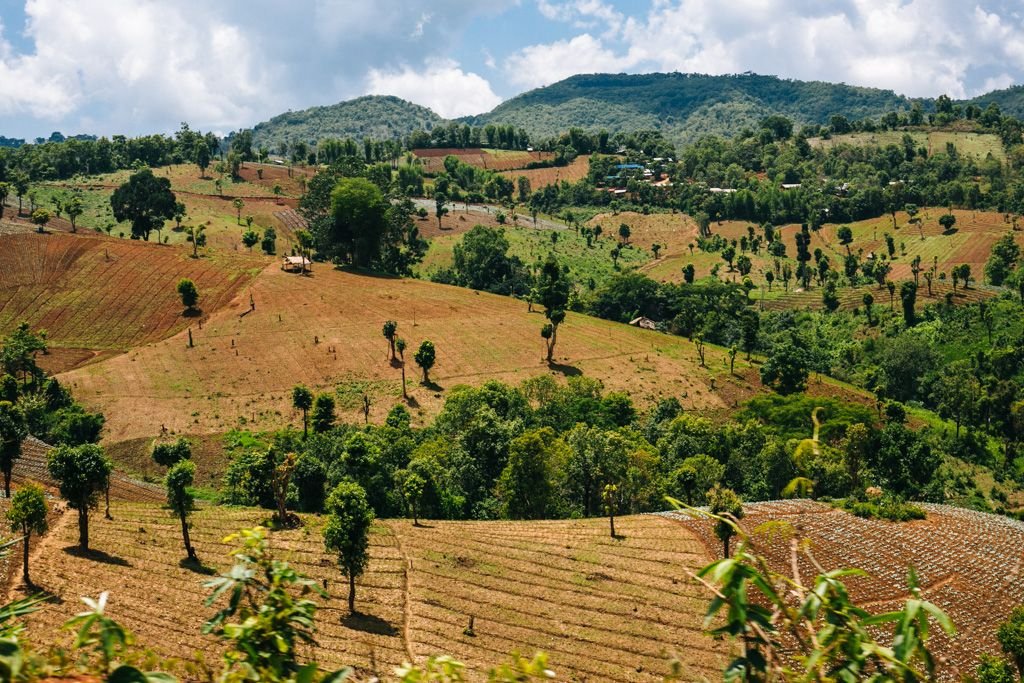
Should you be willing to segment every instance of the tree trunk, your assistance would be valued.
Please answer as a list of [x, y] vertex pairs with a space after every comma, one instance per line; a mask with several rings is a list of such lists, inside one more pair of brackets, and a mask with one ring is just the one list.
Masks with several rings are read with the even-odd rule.
[[184, 543], [188, 558], [192, 560], [198, 560], [196, 553], [190, 541], [190, 538], [188, 526], [185, 513], [180, 515]]
[[110, 482], [108, 477], [107, 484], [105, 490], [105, 518], [109, 520], [113, 519], [110, 513]]
[[617, 537], [616, 536], [614, 521], [614, 514], [609, 514], [610, 534], [613, 539]]
[[78, 510], [79, 540], [79, 545], [81, 550], [88, 550], [89, 542], [89, 521], [88, 510], [83, 503], [83, 507]]
[[30, 539], [30, 529], [26, 529], [23, 527], [24, 534], [23, 547], [23, 579], [27, 587], [32, 587], [29, 572], [29, 561]]
[[725, 559], [730, 557], [730, 537], [726, 536], [723, 540], [724, 555]]
[[348, 604], [349, 610], [351, 614], [355, 614], [355, 579], [354, 574], [350, 573], [349, 576], [349, 587]]
[[404, 364], [404, 360], [403, 360], [401, 368], [402, 382], [403, 398], [408, 399], [406, 384], [405, 368]]
[[5, 497], [10, 499], [11, 495], [11, 488], [10, 488], [13, 465], [12, 461], [9, 466], [5, 467], [3, 473], [4, 479], [4, 483]]

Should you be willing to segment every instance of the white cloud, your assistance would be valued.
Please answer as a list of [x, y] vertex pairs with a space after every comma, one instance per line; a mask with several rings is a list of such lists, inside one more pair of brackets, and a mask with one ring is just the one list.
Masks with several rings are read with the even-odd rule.
[[396, 70], [371, 69], [367, 76], [367, 85], [365, 91], [369, 94], [393, 95], [430, 108], [443, 117], [450, 118], [487, 112], [501, 102], [501, 98], [494, 93], [489, 82], [478, 74], [463, 71], [457, 62], [450, 60], [430, 60], [420, 72], [406, 65]]
[[552, 83], [572, 75], [582, 73], [618, 72], [635, 67], [640, 60], [630, 55], [618, 56], [610, 49], [606, 48], [601, 40], [588, 34], [581, 34], [569, 40], [561, 40], [548, 44], [535, 45], [524, 48], [506, 59], [504, 66], [507, 79], [512, 83], [523, 88], [534, 88]]

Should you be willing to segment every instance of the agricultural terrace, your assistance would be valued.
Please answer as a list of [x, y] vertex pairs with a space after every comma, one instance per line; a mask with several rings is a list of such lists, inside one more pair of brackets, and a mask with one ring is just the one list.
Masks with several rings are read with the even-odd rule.
[[[547, 651], [550, 665], [562, 680], [660, 681], [669, 671], [670, 661], [677, 653], [684, 662], [684, 680], [712, 679], [725, 664], [725, 649], [704, 633], [700, 624], [709, 597], [686, 576], [708, 561], [701, 541], [684, 527], [657, 516], [621, 517], [616, 526], [622, 537], [611, 539], [604, 519], [536, 522], [435, 522], [416, 528], [408, 521], [378, 521], [371, 529], [369, 570], [357, 583], [357, 615], [347, 614], [347, 583], [322, 545], [320, 517], [308, 516], [302, 529], [272, 532], [271, 547], [303, 573], [324, 583], [331, 595], [317, 612], [317, 660], [329, 668], [353, 665], [362, 676], [387, 675], [405, 661], [423, 662], [428, 655], [453, 653], [477, 676], [513, 652]], [[59, 598], [29, 619], [29, 629], [40, 645], [69, 645], [74, 634], [59, 625], [80, 610], [79, 596], [111, 591], [108, 613], [137, 635], [138, 643], [163, 657], [192, 661], [199, 654], [210, 665], [221, 655], [218, 643], [199, 629], [214, 610], [203, 606], [205, 575], [179, 563], [182, 554], [179, 523], [158, 506], [119, 503], [112, 506], [113, 520], [97, 519], [92, 529], [91, 558], [69, 552], [77, 536], [72, 514], [66, 512], [45, 541], [32, 570], [35, 581]], [[207, 507], [195, 514], [192, 536], [202, 562], [213, 570], [226, 571], [230, 547], [222, 539], [239, 528], [261, 523], [267, 511]], [[173, 673], [188, 675], [194, 669], [181, 663]], [[475, 637], [462, 634], [473, 616]]]
[[[603, 380], [608, 390], [629, 390], [640, 406], [670, 395], [680, 397], [687, 408], [713, 410], [726, 407], [755, 390], [751, 380], [729, 375], [724, 351], [708, 349], [708, 368], [699, 368], [695, 346], [684, 339], [571, 313], [559, 331], [555, 367], [543, 363], [542, 312], [528, 312], [526, 302], [418, 280], [356, 275], [316, 263], [312, 276], [283, 273], [275, 263], [204, 323], [202, 330], [192, 326], [195, 348], [189, 348], [184, 331], [161, 342], [134, 349], [125, 354], [59, 376], [77, 399], [107, 415], [107, 442], [154, 436], [159, 424], [182, 434], [216, 434], [244, 424], [257, 431], [299, 424], [301, 417], [291, 409], [290, 390], [300, 381], [315, 389], [336, 389], [340, 420], [360, 420], [363, 393], [374, 399], [371, 418], [380, 421], [401, 395], [400, 369], [390, 365], [380, 327], [387, 318], [399, 321], [398, 334], [409, 342], [407, 375], [413, 411], [421, 420], [441, 407], [442, 388], [494, 379], [515, 383], [548, 371], [560, 376], [582, 373]], [[421, 374], [412, 361], [413, 350], [426, 338], [437, 346], [437, 361], [430, 378], [439, 386], [428, 389], [418, 385]], [[257, 308], [249, 313], [250, 288]], [[738, 361], [737, 374], [747, 366]]]
[[20, 233], [0, 236], [0, 335], [5, 335], [24, 320], [34, 329], [46, 329], [49, 345], [58, 348], [122, 351], [162, 339], [181, 331], [189, 323], [174, 287], [180, 278], [192, 278], [199, 290], [203, 317], [208, 317], [229, 301], [263, 268], [264, 260], [241, 253], [216, 253], [194, 260], [185, 248], [85, 235]]
[[[907, 598], [906, 571], [911, 564], [916, 570], [925, 599], [935, 602], [952, 617], [958, 634], [951, 640], [935, 629], [934, 654], [949, 662], [941, 668], [942, 680], [957, 682], [974, 671], [979, 653], [999, 653], [996, 630], [1012, 609], [1024, 601], [1024, 587], [1020, 580], [1021, 547], [1024, 542], [1024, 524], [1006, 517], [942, 505], [922, 504], [928, 515], [925, 520], [901, 523], [864, 519], [810, 500], [746, 504], [742, 528], [755, 534], [756, 543], [776, 570], [790, 574], [790, 544], [794, 531], [798, 538], [807, 538], [814, 557], [825, 570], [860, 568], [869, 576], [845, 581], [855, 602], [877, 613], [897, 608]], [[683, 525], [701, 534], [710, 551], [720, 557], [722, 545], [712, 533], [710, 522], [684, 518]], [[803, 557], [800, 566], [805, 581], [819, 572]], [[759, 533], [757, 528], [769, 521], [777, 523]]]
[[579, 155], [567, 166], [531, 169], [525, 169], [513, 171], [504, 171], [500, 174], [516, 182], [521, 175], [529, 180], [532, 192], [539, 190], [549, 185], [556, 185], [562, 182], [576, 183], [588, 176], [590, 155]]
[[904, 135], [909, 135], [914, 141], [915, 149], [926, 148], [928, 156], [938, 153], [945, 153], [947, 143], [952, 143], [960, 154], [983, 160], [990, 154], [1002, 164], [1006, 161], [1005, 150], [998, 135], [987, 133], [944, 131], [876, 131], [833, 135], [829, 139], [819, 138], [808, 138], [808, 143], [813, 147], [827, 150], [839, 145], [868, 146], [886, 147], [891, 144], [902, 147]]
[[555, 157], [552, 152], [531, 152], [519, 150], [511, 150], [472, 148], [426, 148], [411, 151], [419, 161], [425, 173], [433, 175], [444, 171], [444, 159], [448, 156], [454, 156], [464, 163], [490, 170], [503, 171], [525, 168], [529, 163], [549, 160]]

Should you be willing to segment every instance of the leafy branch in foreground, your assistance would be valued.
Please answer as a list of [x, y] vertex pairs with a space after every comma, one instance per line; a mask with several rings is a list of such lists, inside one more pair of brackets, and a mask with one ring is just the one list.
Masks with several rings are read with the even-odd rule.
[[[937, 623], [946, 634], [954, 634], [953, 623], [939, 607], [923, 599], [913, 567], [908, 572], [908, 597], [901, 610], [873, 615], [853, 602], [843, 581], [849, 577], [866, 575], [858, 569], [825, 570], [815, 559], [808, 546], [791, 539], [790, 568], [788, 575], [771, 568], [752, 537], [741, 528], [733, 514], [713, 515], [670, 499], [677, 509], [713, 519], [719, 525], [729, 525], [740, 541], [734, 555], [712, 563], [692, 576], [714, 594], [706, 614], [705, 625], [718, 624], [710, 634], [732, 639], [738, 647], [738, 654], [724, 672], [724, 681], [788, 682], [803, 681], [869, 681], [873, 683], [905, 683], [936, 680], [936, 662], [928, 647], [931, 621]], [[818, 572], [808, 586], [800, 572], [801, 554]], [[887, 646], [875, 640], [876, 627], [885, 627], [892, 644]]]

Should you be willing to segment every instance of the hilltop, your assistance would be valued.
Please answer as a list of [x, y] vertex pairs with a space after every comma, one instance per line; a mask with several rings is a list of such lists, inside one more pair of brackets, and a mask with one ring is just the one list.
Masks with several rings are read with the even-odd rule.
[[392, 96], [366, 96], [328, 106], [318, 106], [303, 110], [286, 112], [253, 127], [253, 143], [258, 146], [266, 146], [273, 150], [282, 142], [290, 143], [296, 140], [314, 143], [322, 139], [351, 137], [357, 139], [369, 138], [382, 139], [400, 138], [416, 130], [429, 130], [433, 125], [443, 122], [442, 118], [429, 109]]

